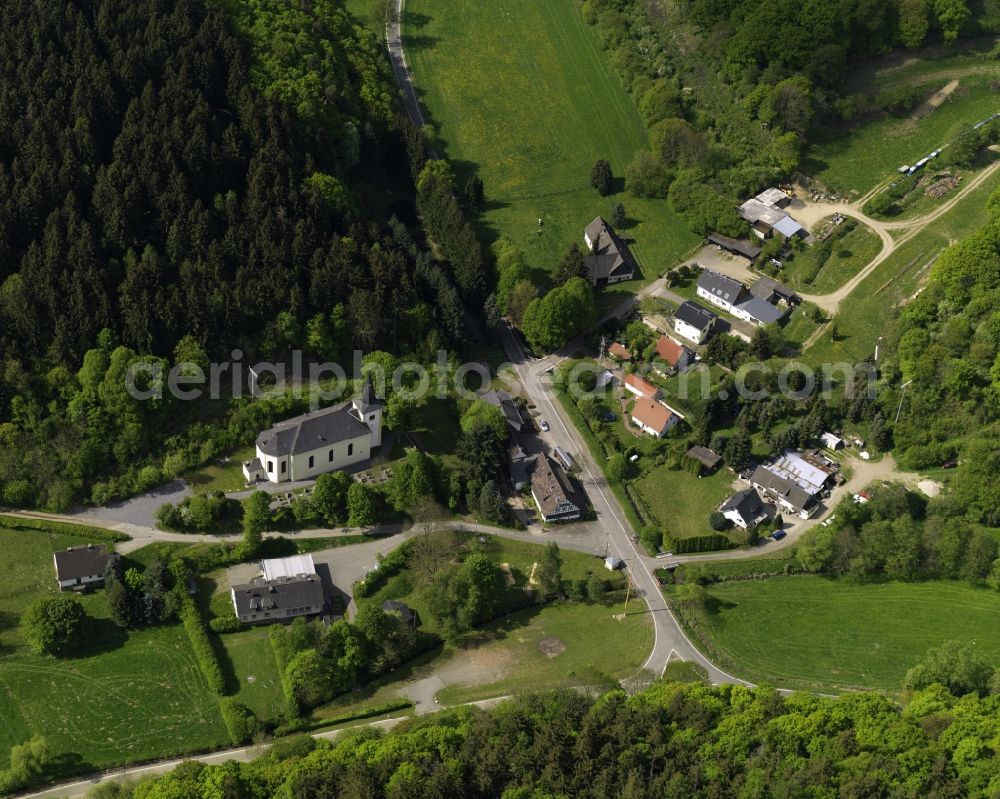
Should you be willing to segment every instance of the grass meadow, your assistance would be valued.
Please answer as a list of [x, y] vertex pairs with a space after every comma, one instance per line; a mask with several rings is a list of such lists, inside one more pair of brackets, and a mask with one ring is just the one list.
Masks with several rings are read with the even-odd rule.
[[739, 677], [785, 687], [823, 691], [865, 688], [899, 690], [906, 671], [932, 648], [949, 639], [975, 642], [977, 651], [990, 662], [1000, 662], [1000, 630], [994, 622], [1000, 610], [1000, 593], [949, 581], [906, 583], [858, 584], [812, 576], [790, 576], [758, 581], [720, 583], [709, 587], [707, 608], [694, 612], [695, 630], [707, 654]]
[[[945, 145], [974, 124], [1000, 110], [1000, 94], [995, 87], [996, 76], [975, 71], [957, 78], [960, 85], [941, 105], [919, 120], [908, 115], [889, 116], [851, 128], [830, 128], [825, 137], [818, 138], [811, 149], [803, 170], [836, 191], [853, 196], [862, 195], [882, 181], [894, 175], [899, 166], [914, 163], [935, 149]], [[928, 82], [928, 94], [943, 87], [950, 79], [943, 74], [915, 71], [896, 75], [891, 78], [880, 75], [875, 78], [880, 86], [905, 82]], [[979, 67], [965, 67], [972, 70]]]
[[0, 769], [6, 766], [10, 748], [34, 735], [44, 735], [55, 757], [54, 776], [225, 745], [228, 741], [216, 700], [203, 680], [185, 632], [180, 624], [126, 633], [110, 624], [102, 590], [78, 597], [92, 621], [89, 645], [71, 658], [38, 657], [29, 652], [16, 629], [22, 610], [37, 597], [56, 593], [52, 555], [55, 550], [88, 543], [83, 539], [37, 530], [25, 531], [0, 528], [0, 547], [4, 551], [9, 575], [0, 592], [0, 720]]
[[486, 241], [502, 235], [525, 249], [530, 266], [552, 271], [571, 242], [583, 243], [583, 228], [598, 214], [609, 216], [614, 203], [623, 202], [629, 222], [622, 233], [634, 240], [633, 250], [647, 280], [666, 270], [699, 241], [662, 200], [643, 200], [621, 193], [602, 199], [589, 183], [591, 166], [599, 157], [609, 160], [618, 181], [635, 152], [648, 146], [644, 125], [631, 99], [610, 68], [596, 36], [583, 19], [573, 0], [484, 0], [472, 3], [455, 0], [408, 0], [404, 21], [404, 41], [419, 95], [438, 134], [440, 147], [455, 167], [460, 187], [472, 172], [478, 172], [484, 181], [488, 203], [480, 223]]

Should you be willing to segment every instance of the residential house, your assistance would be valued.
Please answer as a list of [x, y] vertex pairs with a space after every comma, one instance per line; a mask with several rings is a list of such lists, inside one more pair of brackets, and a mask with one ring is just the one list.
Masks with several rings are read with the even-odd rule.
[[587, 227], [584, 232], [584, 237], [589, 253], [584, 259], [590, 280], [594, 286], [599, 287], [632, 279], [635, 271], [635, 264], [628, 247], [602, 217], [597, 217]]
[[770, 324], [779, 322], [785, 315], [786, 311], [758, 297], [752, 296], [730, 309], [733, 316], [761, 327]]
[[[684, 371], [695, 358], [695, 353], [684, 345], [663, 334], [657, 342], [655, 349], [655, 363], [662, 363], [667, 367], [663, 372], [670, 374]], [[659, 367], [653, 366], [659, 371]]]
[[711, 473], [721, 464], [722, 458], [712, 450], [700, 445], [694, 445], [686, 452], [686, 456], [691, 458], [700, 462], [705, 471]]
[[320, 614], [325, 606], [325, 596], [321, 579], [314, 573], [306, 575], [283, 577], [273, 580], [257, 579], [245, 584], [231, 586], [231, 599], [235, 614], [243, 623], [251, 624], [267, 623], [292, 619], [296, 617]]
[[744, 530], [755, 526], [767, 520], [768, 514], [756, 490], [751, 487], [732, 495], [723, 502], [720, 509], [724, 516], [734, 524]]
[[520, 432], [529, 424], [525, 418], [520, 405], [516, 398], [508, 392], [500, 390], [491, 390], [479, 395], [479, 399], [500, 409], [513, 432]]
[[776, 504], [782, 511], [794, 514], [804, 519], [810, 518], [819, 506], [817, 495], [803, 488], [794, 481], [780, 475], [764, 465], [759, 465], [753, 472], [749, 478], [750, 484], [759, 491], [763, 496]]
[[674, 331], [679, 335], [697, 344], [703, 344], [711, 335], [718, 316], [693, 301], [686, 301], [678, 308], [674, 316]]
[[646, 433], [658, 437], [662, 437], [671, 429], [684, 419], [683, 415], [666, 405], [645, 397], [640, 397], [636, 401], [631, 414], [632, 422]]
[[663, 395], [659, 388], [635, 373], [624, 376], [624, 387], [631, 393], [638, 397], [654, 400], [658, 400]]
[[277, 483], [310, 479], [324, 473], [338, 470], [369, 460], [373, 450], [381, 445], [383, 403], [376, 397], [370, 375], [361, 395], [353, 400], [280, 422], [258, 435], [256, 442], [256, 458], [243, 464], [243, 474], [249, 482], [262, 480]]
[[519, 444], [515, 443], [508, 447], [508, 467], [510, 479], [514, 490], [518, 492], [524, 489], [531, 481], [531, 475], [534, 468], [534, 464], [538, 456], [533, 454], [529, 456]]
[[536, 456], [531, 476], [531, 492], [543, 521], [547, 523], [577, 520], [582, 516], [583, 503], [574, 489], [569, 477], [559, 465], [544, 455]]
[[61, 590], [82, 590], [91, 586], [103, 585], [105, 572], [109, 559], [105, 546], [89, 544], [85, 546], [70, 547], [65, 550], [55, 552], [53, 556], [57, 582]]
[[748, 242], [738, 239], [727, 237], [713, 232], [707, 239], [708, 243], [716, 246], [721, 250], [747, 259], [752, 263], [761, 254], [761, 249], [752, 245]]
[[727, 312], [732, 311], [733, 307], [742, 302], [749, 296], [743, 283], [735, 279], [712, 270], [703, 269], [697, 283], [696, 292], [697, 296], [707, 300]]
[[619, 342], [613, 342], [608, 348], [608, 354], [617, 361], [629, 361], [632, 357], [630, 351]]

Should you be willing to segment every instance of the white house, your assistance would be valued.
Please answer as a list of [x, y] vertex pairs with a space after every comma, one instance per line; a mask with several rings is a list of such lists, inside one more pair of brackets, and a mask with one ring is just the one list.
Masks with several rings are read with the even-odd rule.
[[109, 558], [106, 549], [103, 545], [88, 545], [87, 546], [71, 547], [66, 550], [55, 552], [53, 556], [57, 581], [61, 590], [78, 590], [95, 585], [103, 584], [105, 571]]
[[320, 577], [316, 573], [270, 580], [258, 579], [246, 584], [231, 586], [231, 599], [235, 613], [242, 622], [250, 624], [274, 622], [302, 616], [315, 615], [321, 613], [325, 604], [325, 596]]
[[750, 296], [743, 283], [728, 276], [707, 269], [703, 269], [697, 283], [696, 292], [697, 296], [706, 300], [727, 312]]
[[697, 344], [702, 344], [710, 337], [715, 323], [718, 318], [715, 314], [692, 301], [685, 301], [676, 311], [674, 317], [674, 331], [679, 335]]
[[726, 518], [742, 529], [746, 529], [766, 521], [767, 517], [767, 512], [755, 488], [748, 488], [731, 496], [721, 505], [720, 510]]
[[248, 482], [262, 480], [277, 483], [310, 479], [324, 473], [339, 470], [370, 459], [373, 450], [381, 445], [383, 403], [376, 398], [370, 375], [360, 397], [350, 401], [286, 420], [259, 434], [256, 441], [256, 458], [243, 464], [243, 472]]

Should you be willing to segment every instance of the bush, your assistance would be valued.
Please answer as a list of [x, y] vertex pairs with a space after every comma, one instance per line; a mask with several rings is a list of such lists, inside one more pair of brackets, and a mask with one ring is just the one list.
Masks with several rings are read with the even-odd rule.
[[711, 528], [717, 532], [720, 532], [726, 529], [729, 523], [724, 514], [719, 511], [713, 511], [709, 517], [709, 524]]
[[304, 733], [334, 725], [373, 717], [401, 710], [406, 710], [413, 707], [413, 703], [408, 700], [396, 700], [382, 705], [364, 709], [332, 718], [310, 719], [297, 719], [277, 727], [274, 731], [275, 737]]
[[220, 701], [221, 713], [232, 744], [237, 745], [249, 742], [261, 731], [261, 724], [250, 709], [232, 697], [222, 697]]
[[209, 627], [211, 631], [217, 634], [223, 634], [239, 632], [245, 629], [245, 625], [239, 619], [235, 614], [227, 614], [227, 615], [211, 619], [209, 623]]
[[182, 609], [180, 615], [184, 628], [187, 633], [200, 668], [210, 690], [221, 697], [225, 691], [225, 680], [214, 648], [205, 626], [204, 621], [193, 599], [188, 595], [183, 601]]
[[12, 530], [35, 530], [50, 533], [57, 533], [91, 541], [98, 541], [104, 543], [117, 543], [131, 540], [130, 535], [96, 527], [66, 522], [25, 518], [0, 514], [0, 526]]
[[371, 595], [381, 588], [390, 578], [402, 570], [407, 565], [409, 548], [404, 544], [384, 556], [378, 555], [376, 569], [368, 574], [365, 579], [356, 583], [354, 587], [355, 598], [363, 598]]

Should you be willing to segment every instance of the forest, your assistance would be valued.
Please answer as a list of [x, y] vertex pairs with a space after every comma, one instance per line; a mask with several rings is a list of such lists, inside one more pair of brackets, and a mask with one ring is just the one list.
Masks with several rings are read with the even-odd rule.
[[852, 92], [847, 85], [858, 62], [886, 55], [892, 50], [953, 43], [959, 38], [1000, 31], [1000, 12], [992, 3], [970, 4], [963, 0], [893, 0], [761, 3], [756, 0], [704, 0], [675, 4], [646, 0], [586, 0], [583, 13], [599, 34], [621, 79], [634, 98], [649, 131], [651, 150], [638, 152], [625, 171], [626, 189], [639, 196], [666, 197], [695, 232], [703, 235], [714, 230], [737, 236], [747, 230], [733, 209], [735, 203], [796, 172], [806, 156], [815, 129], [886, 113], [907, 112], [932, 90], [926, 86]]
[[632, 697], [617, 689], [597, 698], [570, 691], [520, 696], [488, 711], [466, 707], [411, 720], [386, 734], [371, 728], [348, 731], [330, 743], [301, 736], [277, 741], [269, 753], [249, 763], [229, 762], [215, 767], [186, 762], [169, 774], [132, 784], [99, 786], [90, 793], [91, 799], [162, 799], [185, 796], [320, 798], [499, 797], [506, 799], [553, 799], [567, 797], [641, 799], [654, 796], [681, 799], [700, 797], [926, 797], [930, 799], [994, 795], [1000, 774], [992, 743], [998, 731], [998, 698], [970, 692], [959, 698], [934, 683], [908, 694], [904, 707], [876, 693], [851, 693], [835, 699], [799, 694], [785, 697], [773, 689], [661, 682]]
[[[346, 364], [351, 347], [423, 354], [462, 340], [467, 304], [481, 305], [487, 278], [479, 248], [453, 199], [447, 175], [422, 188], [419, 200], [443, 250], [462, 257], [432, 261], [416, 228], [417, 178], [426, 160], [421, 140], [395, 113], [395, 89], [377, 37], [353, 19], [339, 0], [306, 3], [254, 0], [225, 5], [205, 0], [13, 1], [0, 8], [0, 286], [0, 488], [3, 503], [63, 509], [97, 492], [99, 501], [143, 490], [177, 473], [166, 457], [193, 420], [207, 413], [169, 403], [138, 403], [125, 395], [121, 377], [137, 359], [204, 365], [237, 347], [249, 357], [275, 358], [294, 348]], [[219, 419], [218, 409], [206, 417], [241, 434], [216, 438], [221, 445], [245, 444], [250, 425]], [[216, 449], [202, 438], [206, 451], [180, 459], [198, 462]]]

